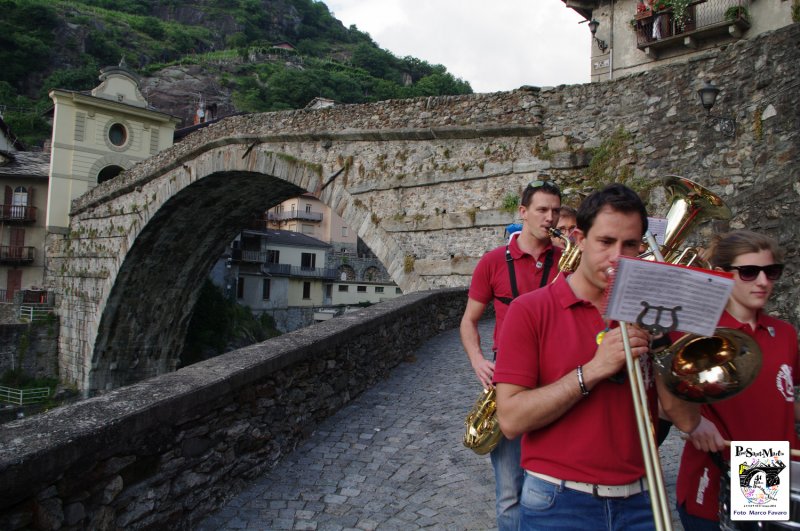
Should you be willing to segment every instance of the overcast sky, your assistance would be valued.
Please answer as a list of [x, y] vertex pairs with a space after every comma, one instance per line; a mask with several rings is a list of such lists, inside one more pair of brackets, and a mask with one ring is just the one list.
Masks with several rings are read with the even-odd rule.
[[354, 25], [360, 30], [369, 34], [378, 45], [399, 57], [412, 56], [432, 64], [443, 64], [452, 75], [470, 83], [475, 93], [513, 90], [523, 85], [548, 86], [589, 82], [590, 31], [580, 16], [559, 0], [322, 0], [333, 14], [347, 27]]

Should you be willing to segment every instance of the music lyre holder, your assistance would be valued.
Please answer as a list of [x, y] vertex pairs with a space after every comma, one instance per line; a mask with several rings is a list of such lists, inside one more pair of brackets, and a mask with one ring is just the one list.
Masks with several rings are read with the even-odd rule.
[[[646, 301], [639, 302], [644, 308], [638, 315], [636, 321], [637, 325], [654, 335], [666, 334], [677, 329], [678, 325], [678, 319], [677, 312], [681, 310], [682, 306], [671, 307], [651, 305]], [[671, 324], [666, 327], [661, 325], [662, 313], [669, 310], [671, 317]], [[644, 321], [645, 316], [649, 313], [651, 309], [655, 309], [656, 313], [656, 317], [652, 323], [646, 324]]]

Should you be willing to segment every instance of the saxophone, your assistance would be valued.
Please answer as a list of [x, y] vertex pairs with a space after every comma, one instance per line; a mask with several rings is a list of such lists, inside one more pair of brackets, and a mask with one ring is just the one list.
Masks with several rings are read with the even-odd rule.
[[465, 420], [466, 430], [462, 443], [479, 455], [483, 455], [492, 451], [497, 445], [503, 436], [500, 430], [499, 423], [496, 416], [496, 394], [495, 387], [483, 390]]

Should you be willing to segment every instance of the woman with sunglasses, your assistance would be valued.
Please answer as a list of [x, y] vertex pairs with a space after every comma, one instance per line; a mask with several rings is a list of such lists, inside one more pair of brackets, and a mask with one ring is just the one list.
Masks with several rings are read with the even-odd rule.
[[723, 468], [728, 466], [729, 450], [725, 448], [724, 441], [740, 440], [789, 441], [792, 448], [800, 447], [794, 424], [799, 417], [795, 408], [794, 389], [799, 379], [797, 330], [790, 324], [768, 315], [763, 311], [783, 270], [783, 252], [771, 237], [741, 229], [718, 237], [709, 251], [710, 261], [715, 270], [729, 271], [733, 274], [734, 286], [718, 326], [741, 330], [754, 338], [762, 352], [762, 366], [757, 377], [749, 387], [729, 399], [701, 406], [702, 423], [712, 422], [720, 434], [712, 446], [691, 439], [685, 444], [677, 480], [677, 504], [682, 524], [687, 531], [719, 529], [719, 495]]

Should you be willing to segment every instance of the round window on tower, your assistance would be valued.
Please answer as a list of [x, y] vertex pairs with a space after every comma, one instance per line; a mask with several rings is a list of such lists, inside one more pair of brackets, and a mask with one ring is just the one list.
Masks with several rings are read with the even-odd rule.
[[125, 144], [127, 140], [128, 136], [126, 128], [122, 124], [118, 123], [114, 123], [109, 129], [108, 133], [108, 137], [111, 143], [116, 146], [121, 146]]

